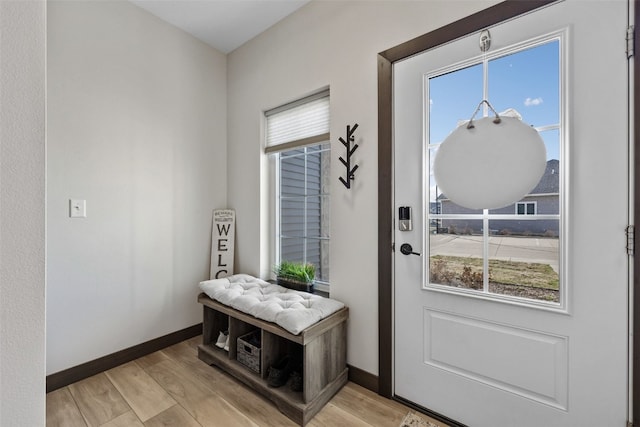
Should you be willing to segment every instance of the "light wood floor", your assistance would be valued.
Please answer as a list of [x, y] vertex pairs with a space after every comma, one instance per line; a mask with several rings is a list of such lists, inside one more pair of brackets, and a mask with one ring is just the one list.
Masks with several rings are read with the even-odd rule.
[[[297, 426], [292, 421], [279, 412], [274, 405], [219, 369], [207, 365], [197, 358], [197, 344], [201, 342], [201, 336], [183, 342], [47, 394], [47, 427], [91, 427], [95, 426], [116, 427], [149, 427], [172, 426], [180, 427], [285, 426]], [[410, 409], [400, 403], [386, 399], [356, 384], [349, 382], [307, 425], [313, 427], [354, 426], [397, 427]], [[439, 426], [445, 425], [434, 421]]]

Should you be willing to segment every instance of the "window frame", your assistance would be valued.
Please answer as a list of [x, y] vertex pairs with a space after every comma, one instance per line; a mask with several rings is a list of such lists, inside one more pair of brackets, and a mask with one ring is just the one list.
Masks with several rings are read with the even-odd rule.
[[[548, 130], [557, 129], [559, 134], [559, 166], [560, 170], [558, 204], [559, 211], [557, 215], [538, 214], [530, 215], [504, 214], [500, 215], [484, 210], [474, 214], [465, 214], [461, 215], [449, 214], [449, 219], [471, 219], [484, 221], [487, 233], [491, 233], [487, 223], [492, 219], [527, 220], [542, 219], [558, 219], [559, 302], [549, 302], [489, 292], [486, 285], [480, 290], [460, 288], [430, 282], [430, 243], [428, 226], [423, 233], [423, 245], [426, 255], [423, 261], [423, 270], [422, 290], [440, 292], [534, 308], [566, 314], [570, 313], [569, 301], [570, 285], [567, 275], [568, 269], [567, 242], [569, 238], [568, 220], [569, 216], [568, 190], [569, 172], [569, 124], [567, 108], [568, 102], [568, 56], [569, 30], [565, 28], [532, 39], [513, 44], [486, 54], [475, 57], [429, 73], [424, 75], [424, 99], [429, 99], [429, 79], [478, 64], [487, 64], [492, 60], [542, 45], [557, 40], [559, 52], [559, 94], [559, 121], [557, 126], [541, 126], [535, 128], [541, 133]], [[440, 145], [441, 141], [432, 143], [429, 139], [428, 119], [423, 130], [424, 139], [423, 172], [423, 217], [428, 225], [432, 220], [439, 221], [445, 219], [442, 214], [430, 214], [430, 174], [433, 149]], [[484, 256], [488, 249], [488, 241], [485, 236], [483, 247], [484, 271], [488, 271], [488, 257]], [[429, 103], [423, 103], [423, 117], [429, 117]], [[485, 106], [484, 117], [488, 113]]]
[[[280, 205], [281, 195], [280, 191], [281, 175], [280, 162], [282, 153], [292, 150], [323, 145], [327, 143], [327, 148], [321, 151], [329, 152], [328, 159], [331, 163], [331, 140], [329, 132], [323, 133], [309, 137], [291, 141], [275, 146], [267, 146], [266, 130], [263, 138], [264, 150], [264, 156], [266, 156], [268, 173], [268, 200], [262, 204], [267, 206], [270, 213], [268, 220], [268, 226], [269, 234], [267, 239], [268, 243], [269, 277], [275, 280], [275, 275], [272, 268], [281, 261], [280, 238], [281, 234], [280, 225]], [[263, 119], [265, 131], [269, 114], [289, 109], [320, 98], [326, 97], [330, 99], [330, 90], [327, 88], [308, 96], [264, 112]], [[314, 284], [314, 290], [329, 294], [330, 282], [323, 281], [316, 277]], [[326, 238], [319, 239], [330, 241], [330, 235]], [[322, 195], [330, 197], [331, 192]]]
[[[515, 203], [515, 215], [522, 216], [530, 216], [537, 215], [538, 210], [537, 209], [537, 201], [519, 201]], [[529, 206], [533, 206], [533, 213], [528, 213], [528, 208]], [[519, 213], [519, 206], [524, 206], [523, 213]]]

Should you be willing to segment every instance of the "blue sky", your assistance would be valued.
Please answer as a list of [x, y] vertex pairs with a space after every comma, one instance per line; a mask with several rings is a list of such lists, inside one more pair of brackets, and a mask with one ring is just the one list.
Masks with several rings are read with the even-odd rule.
[[[499, 113], [509, 108], [517, 110], [522, 116], [524, 122], [535, 127], [559, 124], [559, 42], [555, 40], [539, 46], [489, 61], [488, 70], [488, 94], [486, 98]], [[430, 79], [429, 84], [430, 119], [430, 143], [442, 142], [455, 128], [459, 120], [466, 120], [470, 118], [478, 104], [483, 100], [483, 75], [482, 64], [463, 69]], [[546, 145], [548, 159], [559, 159], [558, 138], [560, 133], [556, 130], [540, 133]], [[481, 110], [475, 118], [481, 117]]]

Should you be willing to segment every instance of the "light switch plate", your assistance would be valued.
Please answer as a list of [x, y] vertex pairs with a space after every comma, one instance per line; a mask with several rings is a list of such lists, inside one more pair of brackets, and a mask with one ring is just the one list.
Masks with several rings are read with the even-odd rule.
[[69, 204], [69, 216], [72, 218], [86, 218], [86, 200], [76, 199], [70, 199]]

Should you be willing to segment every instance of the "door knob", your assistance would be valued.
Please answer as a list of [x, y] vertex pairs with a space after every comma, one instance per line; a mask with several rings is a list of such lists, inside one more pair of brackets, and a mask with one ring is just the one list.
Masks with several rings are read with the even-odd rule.
[[422, 254], [413, 251], [413, 249], [411, 245], [407, 243], [403, 243], [400, 248], [400, 252], [405, 255], [415, 255], [419, 256]]

